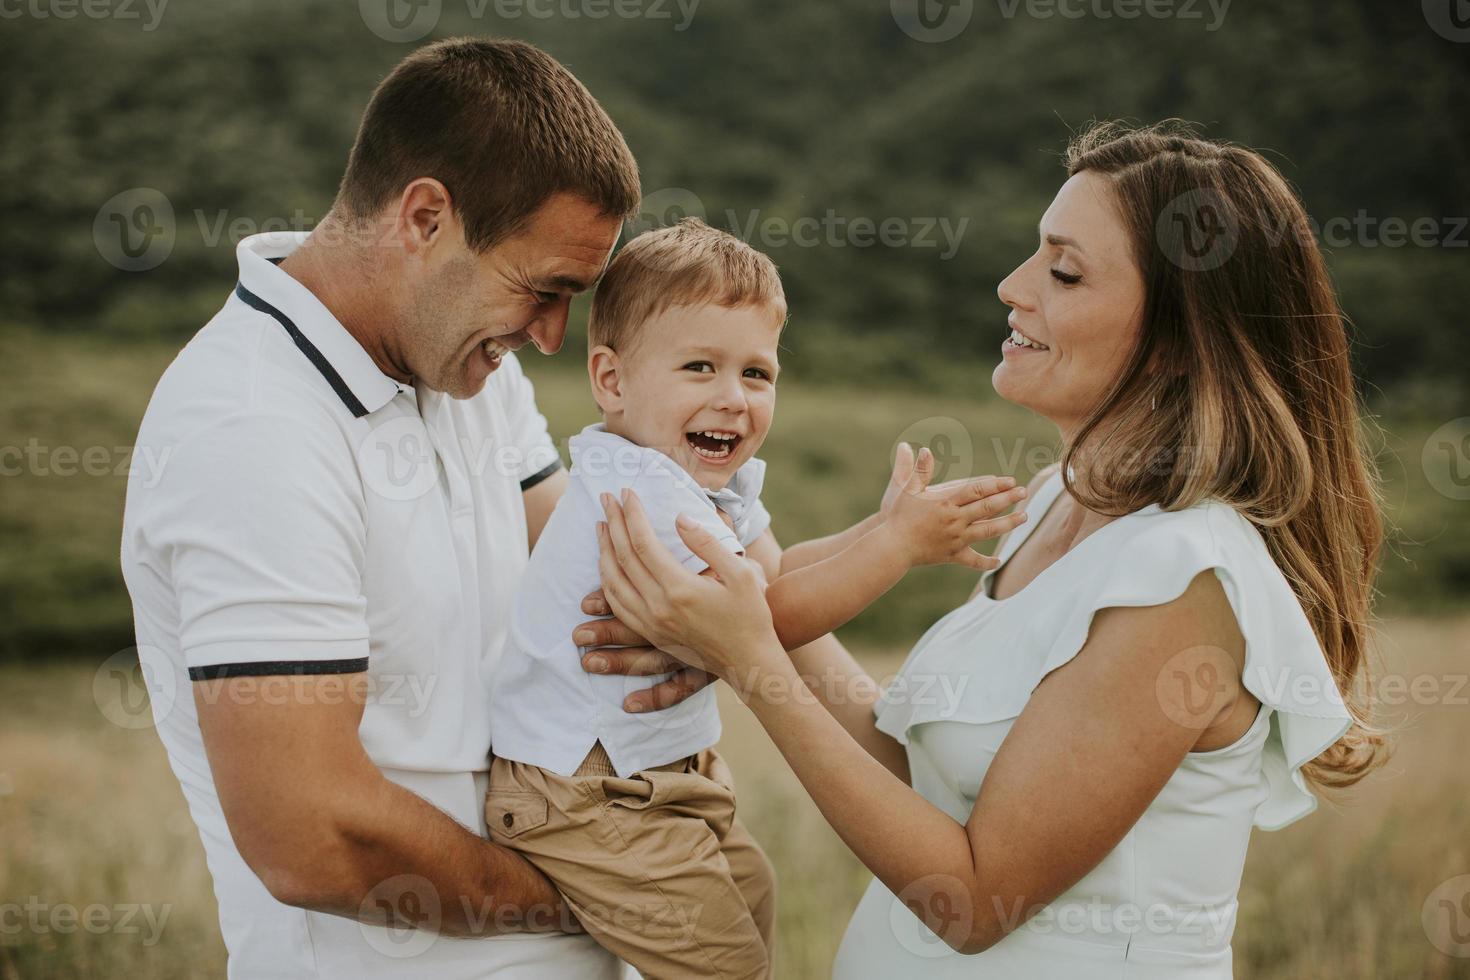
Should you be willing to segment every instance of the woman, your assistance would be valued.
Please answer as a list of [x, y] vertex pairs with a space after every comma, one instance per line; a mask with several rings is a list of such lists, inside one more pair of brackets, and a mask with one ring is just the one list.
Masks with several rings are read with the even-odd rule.
[[919, 642], [872, 717], [817, 704], [771, 630], [757, 572], [694, 532], [686, 540], [716, 568], [719, 581], [688, 575], [650, 541], [635, 498], [610, 508], [603, 563], [605, 595], [619, 619], [664, 650], [678, 650], [737, 687], [829, 821], [876, 878], [849, 925], [834, 971], [841, 980], [912, 977], [1231, 978], [1230, 938], [1250, 828], [1278, 829], [1314, 810], [1313, 788], [1353, 784], [1381, 758], [1382, 740], [1352, 695], [1364, 682], [1369, 603], [1381, 533], [1373, 473], [1360, 444], [1343, 318], [1301, 206], [1284, 180], [1259, 154], [1162, 126], [1134, 131], [1104, 125], [1081, 136], [1068, 151], [1069, 177], [1040, 222], [1040, 248], [999, 285], [1011, 331], [992, 381], [999, 394], [1055, 422], [1065, 447], [1061, 467], [1032, 481], [1025, 523], [1005, 540], [970, 600], [937, 622]]

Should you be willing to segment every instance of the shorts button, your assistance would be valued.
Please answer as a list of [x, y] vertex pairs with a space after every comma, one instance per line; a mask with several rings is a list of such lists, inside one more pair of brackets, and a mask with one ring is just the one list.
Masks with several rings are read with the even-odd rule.
[[503, 815], [503, 823], [506, 828], [512, 827], [514, 823], [514, 816], [508, 812]]

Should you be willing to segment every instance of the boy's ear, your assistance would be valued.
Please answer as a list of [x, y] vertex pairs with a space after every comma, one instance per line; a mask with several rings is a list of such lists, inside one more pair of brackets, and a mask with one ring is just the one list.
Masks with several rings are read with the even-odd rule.
[[620, 412], [622, 407], [620, 360], [617, 353], [611, 348], [605, 345], [598, 345], [589, 351], [588, 372], [594, 398], [604, 414]]

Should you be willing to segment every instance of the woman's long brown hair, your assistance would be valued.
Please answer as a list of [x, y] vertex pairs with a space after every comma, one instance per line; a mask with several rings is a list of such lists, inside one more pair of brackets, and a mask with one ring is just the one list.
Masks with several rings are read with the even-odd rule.
[[1146, 282], [1140, 341], [1118, 380], [1066, 448], [1063, 472], [1069, 490], [1084, 507], [1118, 515], [1152, 504], [1174, 511], [1210, 498], [1226, 502], [1256, 525], [1310, 620], [1354, 720], [1350, 730], [1303, 771], [1317, 785], [1346, 786], [1358, 781], [1383, 758], [1384, 736], [1370, 721], [1366, 691], [1373, 583], [1383, 534], [1376, 471], [1363, 443], [1345, 319], [1302, 204], [1281, 174], [1257, 152], [1199, 138], [1186, 125], [1173, 121], [1145, 128], [1100, 123], [1076, 137], [1065, 156], [1069, 174], [1094, 173], [1108, 176]]

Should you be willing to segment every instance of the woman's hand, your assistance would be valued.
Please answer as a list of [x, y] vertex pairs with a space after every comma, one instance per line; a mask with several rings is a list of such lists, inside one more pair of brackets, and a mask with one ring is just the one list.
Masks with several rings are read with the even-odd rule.
[[631, 630], [691, 666], [706, 670], [729, 682], [744, 668], [758, 665], [766, 658], [786, 658], [776, 634], [764, 596], [765, 578], [756, 564], [732, 553], [705, 530], [681, 517], [676, 526], [683, 541], [710, 567], [703, 576], [686, 570], [657, 539], [635, 494], [626, 490], [621, 505], [608, 494], [601, 498], [608, 521], [598, 527], [603, 593], [613, 613]]

